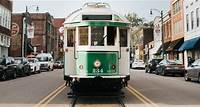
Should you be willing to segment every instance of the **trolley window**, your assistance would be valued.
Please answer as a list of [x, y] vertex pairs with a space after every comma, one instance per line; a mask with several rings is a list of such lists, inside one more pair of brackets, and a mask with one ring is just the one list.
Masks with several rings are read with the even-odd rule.
[[104, 27], [91, 27], [91, 45], [94, 46], [104, 46], [104, 36], [103, 38], [104, 34]]
[[112, 20], [112, 15], [82, 15], [82, 20]]
[[67, 32], [67, 47], [73, 47], [74, 43], [75, 31], [75, 29], [68, 29]]
[[79, 45], [88, 45], [88, 27], [79, 27]]
[[118, 30], [120, 31], [120, 46], [123, 47], [127, 47], [127, 29], [122, 29]]
[[107, 45], [112, 46], [116, 45], [115, 44], [116, 34], [116, 27], [114, 27], [108, 26], [107, 29]]

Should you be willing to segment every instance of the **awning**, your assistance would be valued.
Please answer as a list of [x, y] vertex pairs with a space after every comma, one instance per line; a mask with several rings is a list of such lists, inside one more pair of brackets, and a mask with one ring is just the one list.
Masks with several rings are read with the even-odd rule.
[[[166, 52], [166, 50], [169, 46], [171, 42], [167, 42], [165, 43], [164, 44], [164, 49], [165, 51], [163, 52]], [[155, 55], [161, 54], [162, 50], [162, 45], [161, 45], [156, 54]]]
[[166, 50], [167, 51], [178, 51], [179, 47], [180, 48], [184, 41], [184, 38], [182, 38], [171, 42], [169, 46]]
[[192, 49], [199, 48], [200, 46], [199, 47], [200, 43], [200, 37], [196, 37], [198, 38], [194, 38], [189, 40], [184, 41], [184, 42], [179, 49], [179, 51], [182, 51]]

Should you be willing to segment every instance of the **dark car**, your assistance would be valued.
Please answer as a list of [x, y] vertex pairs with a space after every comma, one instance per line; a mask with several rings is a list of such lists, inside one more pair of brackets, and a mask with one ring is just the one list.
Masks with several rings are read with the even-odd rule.
[[185, 68], [184, 65], [177, 61], [171, 60], [165, 60], [167, 59], [163, 60], [157, 65], [157, 68], [155, 72], [158, 76], [159, 73], [159, 75], [163, 75], [163, 76], [167, 74], [173, 74], [171, 75], [180, 74], [182, 76], [183, 76], [185, 72]]
[[159, 61], [162, 61], [162, 59], [153, 59], [149, 61], [145, 66], [145, 72], [147, 73], [151, 73], [156, 70], [157, 65], [161, 62]]
[[0, 79], [2, 80], [6, 80], [11, 78], [14, 79], [16, 78], [16, 73], [15, 69], [14, 60], [12, 57], [2, 57], [4, 58], [0, 58]]
[[55, 68], [56, 70], [56, 68], [60, 69], [64, 68], [64, 62], [62, 61], [57, 61], [53, 64], [53, 68]]
[[188, 81], [192, 79], [193, 80], [198, 80], [196, 81], [200, 82], [200, 59], [196, 59], [198, 60], [195, 60], [195, 62], [191, 64], [192, 65], [188, 67], [186, 71], [184, 77], [186, 82], [187, 81]]
[[13, 58], [15, 59], [16, 71], [17, 75], [22, 76], [28, 75], [28, 77], [31, 73], [31, 70], [30, 65], [27, 59], [23, 57], [15, 57], [17, 58]]

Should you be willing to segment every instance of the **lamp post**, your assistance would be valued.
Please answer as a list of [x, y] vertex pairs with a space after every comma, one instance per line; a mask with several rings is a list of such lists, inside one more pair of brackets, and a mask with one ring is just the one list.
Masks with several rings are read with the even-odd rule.
[[156, 11], [160, 13], [161, 23], [161, 37], [162, 41], [161, 39], [162, 43], [162, 57], [164, 60], [164, 52], [165, 54], [164, 45], [164, 33], [163, 20], [163, 11], [161, 9], [161, 11], [157, 9], [150, 9], [150, 14], [152, 15], [154, 10], [155, 11]]
[[23, 48], [22, 46], [23, 50], [22, 54], [23, 52], [22, 56], [25, 57], [26, 57], [27, 53], [28, 41], [28, 34], [27, 36], [28, 32], [27, 30], [28, 26], [28, 22], [30, 21], [28, 17], [29, 15], [28, 9], [31, 9], [30, 8], [34, 6], [38, 6], [36, 8], [37, 13], [39, 10], [39, 9], [38, 5], [33, 5], [29, 6], [30, 7], [29, 8], [28, 7], [27, 5], [26, 7], [25, 16], [25, 21], [24, 19], [25, 25], [25, 31], [24, 29], [25, 32], [23, 36]]

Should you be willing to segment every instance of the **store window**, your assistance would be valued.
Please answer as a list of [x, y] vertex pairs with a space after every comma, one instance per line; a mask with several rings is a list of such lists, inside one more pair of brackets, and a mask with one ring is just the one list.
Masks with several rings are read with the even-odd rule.
[[116, 35], [116, 27], [114, 27], [108, 26], [107, 29], [107, 45], [110, 46], [114, 46], [115, 45]]
[[127, 47], [127, 29], [120, 29], [120, 46], [123, 47]]
[[104, 46], [104, 27], [91, 27], [91, 45], [94, 46]]
[[74, 46], [75, 34], [75, 29], [67, 29], [67, 47], [73, 47]]
[[88, 27], [79, 27], [79, 45], [88, 45]]

